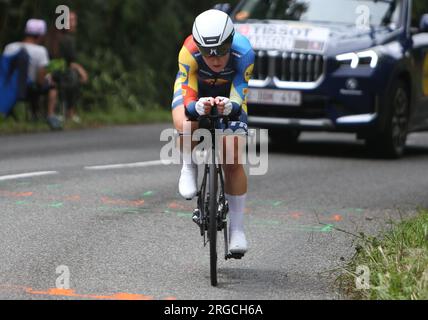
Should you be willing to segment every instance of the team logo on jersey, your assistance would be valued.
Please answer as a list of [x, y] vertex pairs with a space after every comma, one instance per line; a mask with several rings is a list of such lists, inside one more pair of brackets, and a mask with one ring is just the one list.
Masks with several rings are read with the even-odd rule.
[[248, 82], [249, 82], [253, 75], [254, 65], [255, 64], [253, 64], [249, 66], [245, 72], [245, 81]]
[[181, 64], [179, 64], [179, 79], [180, 79], [182, 83], [187, 84], [188, 81], [188, 77], [189, 67], [185, 65]]
[[213, 86], [220, 86], [228, 84], [230, 81], [223, 79], [204, 79], [203, 82], [208, 85]]

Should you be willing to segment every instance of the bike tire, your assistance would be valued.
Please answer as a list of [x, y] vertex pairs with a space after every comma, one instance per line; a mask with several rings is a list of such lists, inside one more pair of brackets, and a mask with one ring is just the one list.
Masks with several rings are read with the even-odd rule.
[[208, 234], [209, 232], [210, 252], [210, 267], [211, 283], [215, 288], [218, 284], [217, 273], [217, 233], [217, 218], [218, 204], [217, 200], [218, 186], [218, 179], [217, 168], [215, 164], [210, 164], [209, 185], [209, 196], [210, 194], [209, 203], [209, 227]]

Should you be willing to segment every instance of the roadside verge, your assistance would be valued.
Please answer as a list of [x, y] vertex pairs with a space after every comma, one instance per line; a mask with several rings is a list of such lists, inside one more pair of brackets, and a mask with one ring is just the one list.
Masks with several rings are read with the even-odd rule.
[[337, 280], [340, 289], [349, 299], [374, 300], [428, 300], [428, 210], [421, 210], [417, 217], [404, 221], [394, 223], [390, 231], [384, 233], [378, 237], [372, 237], [362, 236], [356, 248], [356, 253], [351, 262], [343, 268], [343, 272]]

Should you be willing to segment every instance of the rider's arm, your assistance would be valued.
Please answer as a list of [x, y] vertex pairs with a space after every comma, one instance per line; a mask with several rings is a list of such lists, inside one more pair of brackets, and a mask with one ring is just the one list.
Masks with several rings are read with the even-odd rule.
[[255, 55], [253, 50], [249, 50], [247, 53], [240, 58], [237, 68], [237, 73], [232, 83], [230, 98], [233, 106], [233, 110], [231, 114], [233, 116], [240, 115], [242, 106], [245, 104], [248, 91], [248, 83], [252, 75], [254, 67]]
[[198, 117], [199, 115], [196, 110], [196, 104], [199, 98], [198, 95], [198, 64], [191, 52], [198, 48], [188, 39], [180, 52], [179, 57], [179, 81], [181, 82], [182, 92], [185, 107], [187, 115], [193, 118]]

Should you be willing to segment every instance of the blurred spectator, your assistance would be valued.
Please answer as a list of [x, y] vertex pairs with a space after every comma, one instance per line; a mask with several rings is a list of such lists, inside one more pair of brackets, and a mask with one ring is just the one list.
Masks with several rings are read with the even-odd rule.
[[47, 94], [48, 98], [47, 120], [50, 127], [55, 130], [61, 128], [61, 123], [55, 115], [55, 111], [57, 100], [57, 90], [54, 88], [53, 83], [48, 73], [49, 57], [46, 48], [41, 45], [43, 38], [46, 34], [47, 29], [45, 21], [36, 19], [29, 19], [26, 25], [24, 39], [20, 42], [11, 43], [5, 47], [3, 55], [13, 55], [24, 49], [27, 53], [29, 57], [28, 74], [28, 83], [27, 98], [30, 102], [33, 119], [36, 120], [38, 116], [40, 97]]
[[76, 34], [78, 22], [78, 18], [76, 12], [70, 12], [69, 21], [70, 29], [59, 30], [55, 27], [50, 31], [46, 42], [52, 62], [51, 69], [54, 75], [54, 79], [58, 86], [61, 101], [65, 103], [66, 117], [74, 122], [79, 123], [80, 119], [77, 114], [77, 105], [80, 95], [80, 86], [88, 81], [88, 75], [85, 69], [77, 62], [76, 43]]

